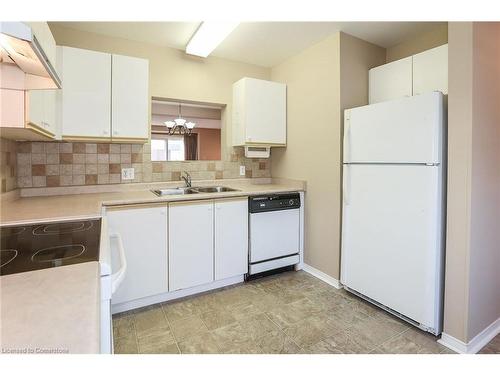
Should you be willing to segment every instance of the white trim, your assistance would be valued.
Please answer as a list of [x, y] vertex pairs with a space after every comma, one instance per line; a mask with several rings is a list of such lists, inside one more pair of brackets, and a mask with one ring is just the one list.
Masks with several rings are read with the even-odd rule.
[[441, 339], [438, 340], [438, 344], [439, 343], [458, 353], [467, 354], [473, 354], [478, 352], [492, 340], [496, 336], [500, 333], [500, 318], [499, 318], [491, 324], [467, 343], [465, 343], [443, 332]]
[[299, 214], [300, 218], [299, 235], [300, 240], [299, 243], [299, 250], [300, 260], [298, 265], [296, 265], [295, 269], [298, 270], [302, 269], [304, 264], [304, 250], [305, 244], [304, 233], [305, 227], [304, 223], [305, 223], [304, 219], [305, 213], [305, 194], [304, 190], [299, 192], [301, 204]]
[[467, 352], [467, 344], [466, 344], [459, 340], [443, 332], [440, 339], [437, 342], [455, 352], [460, 353], [462, 354]]
[[221, 288], [226, 286], [240, 283], [244, 281], [244, 276], [241, 275], [221, 280], [218, 280], [210, 283], [190, 288], [160, 294], [114, 305], [111, 306], [112, 314], [118, 313], [138, 308], [172, 300], [208, 291]]
[[304, 262], [302, 269], [306, 272], [331, 285], [338, 289], [342, 289], [343, 287], [339, 280], [336, 279], [311, 266], [305, 263]]
[[297, 254], [290, 256], [272, 260], [267, 261], [254, 264], [250, 264], [249, 269], [249, 275], [252, 275], [267, 271], [276, 269], [297, 264], [299, 264], [300, 260], [300, 256]]

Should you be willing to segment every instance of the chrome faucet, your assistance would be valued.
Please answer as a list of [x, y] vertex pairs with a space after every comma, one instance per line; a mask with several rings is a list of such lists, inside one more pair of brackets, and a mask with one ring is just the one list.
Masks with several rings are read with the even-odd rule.
[[186, 187], [191, 187], [191, 178], [190, 174], [186, 171], [184, 171], [185, 176], [181, 176], [181, 178], [185, 181]]

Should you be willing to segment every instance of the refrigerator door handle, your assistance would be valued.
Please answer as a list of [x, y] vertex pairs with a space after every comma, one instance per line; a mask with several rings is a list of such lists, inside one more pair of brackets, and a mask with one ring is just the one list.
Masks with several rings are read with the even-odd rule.
[[343, 201], [346, 206], [350, 204], [349, 194], [350, 186], [350, 178], [349, 165], [344, 164], [343, 177], [343, 193], [342, 191], [343, 197]]
[[344, 126], [344, 162], [351, 162], [351, 136], [350, 115], [350, 111], [346, 109], [345, 113]]

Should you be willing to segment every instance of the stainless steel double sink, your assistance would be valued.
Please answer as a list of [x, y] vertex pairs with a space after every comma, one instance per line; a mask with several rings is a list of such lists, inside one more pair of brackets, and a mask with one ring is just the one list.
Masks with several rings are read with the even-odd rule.
[[184, 195], [188, 194], [209, 193], [218, 193], [223, 192], [237, 191], [239, 190], [223, 186], [209, 186], [207, 187], [183, 187], [162, 189], [150, 190], [155, 194], [159, 196], [172, 195]]

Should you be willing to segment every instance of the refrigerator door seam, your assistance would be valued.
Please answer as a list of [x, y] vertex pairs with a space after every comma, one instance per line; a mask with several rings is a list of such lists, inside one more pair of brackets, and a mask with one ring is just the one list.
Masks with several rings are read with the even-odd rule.
[[404, 163], [384, 162], [345, 162], [342, 164], [347, 165], [384, 165], [405, 166], [440, 166], [440, 163], [430, 163], [422, 162], [416, 163], [412, 162]]

